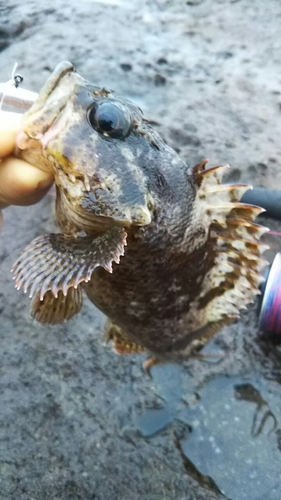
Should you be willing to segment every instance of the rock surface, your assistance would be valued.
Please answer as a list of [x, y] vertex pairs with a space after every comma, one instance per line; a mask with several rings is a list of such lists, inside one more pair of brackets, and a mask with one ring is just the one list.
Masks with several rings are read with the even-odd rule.
[[[103, 344], [102, 329], [106, 318], [87, 301], [81, 314], [65, 325], [49, 328], [38, 325], [29, 317], [29, 299], [14, 289], [9, 269], [23, 247], [36, 236], [54, 229], [53, 197], [50, 193], [38, 206], [27, 208], [13, 207], [5, 210], [3, 230], [0, 237], [1, 380], [0, 385], [0, 500], [19, 500], [221, 500], [280, 500], [281, 423], [280, 376], [281, 347], [258, 333], [255, 307], [245, 312], [240, 322], [223, 330], [206, 348], [206, 352], [219, 353], [219, 357], [203, 361], [195, 358], [183, 364], [154, 367], [151, 379], [142, 372], [142, 357], [119, 357]], [[58, 0], [52, 7], [40, 0], [23, 3], [17, 0], [1, 5], [0, 49], [1, 81], [8, 80], [15, 61], [24, 77], [24, 87], [37, 92], [58, 61], [68, 58], [85, 78], [113, 89], [137, 102], [167, 141], [192, 165], [207, 156], [212, 164], [230, 162], [229, 180], [248, 182], [261, 186], [281, 188], [280, 108], [281, 104], [280, 37], [281, 1], [217, 0], [177, 1], [86, 0], [77, 3]], [[268, 259], [281, 247], [280, 239], [268, 235], [267, 240], [272, 247]], [[280, 224], [267, 219], [264, 224], [280, 230]]]

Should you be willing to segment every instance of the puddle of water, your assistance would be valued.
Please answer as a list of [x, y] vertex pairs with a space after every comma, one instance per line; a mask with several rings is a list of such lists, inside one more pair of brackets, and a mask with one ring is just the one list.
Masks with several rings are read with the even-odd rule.
[[265, 387], [260, 391], [256, 380], [242, 381], [238, 379], [219, 378], [209, 383], [202, 393], [200, 403], [194, 408], [187, 408], [182, 412], [180, 417], [191, 425], [193, 430], [189, 438], [181, 443], [184, 453], [200, 472], [211, 477], [226, 496], [234, 500], [279, 500], [281, 496], [281, 456], [278, 444], [280, 437], [280, 424], [268, 401], [272, 398], [272, 394], [267, 398]]
[[160, 409], [148, 409], [142, 414], [135, 418], [135, 425], [143, 437], [151, 437], [165, 428], [174, 421], [174, 416], [171, 412], [168, 407], [164, 407]]
[[279, 387], [268, 381], [255, 378], [255, 375], [246, 379], [235, 377], [219, 377], [208, 383], [200, 393], [200, 401], [190, 398], [191, 406], [184, 403], [182, 398], [183, 388], [189, 387], [192, 395], [192, 380], [179, 365], [166, 365], [153, 370], [153, 380], [156, 392], [161, 399], [159, 406], [148, 407], [135, 417], [135, 426], [144, 437], [151, 438], [168, 426], [173, 426], [175, 419], [191, 427], [192, 431], [187, 438], [182, 438], [179, 444], [183, 453], [194, 466], [197, 471], [205, 476], [209, 476], [223, 493], [232, 500], [281, 500], [281, 400], [279, 396]]
[[171, 364], [167, 364], [153, 369], [153, 381], [156, 387], [156, 392], [161, 396], [161, 405], [156, 408], [147, 408], [140, 414], [136, 416], [134, 424], [137, 430], [145, 437], [151, 437], [165, 428], [172, 423], [176, 415], [179, 402], [182, 394], [181, 375], [181, 366]]

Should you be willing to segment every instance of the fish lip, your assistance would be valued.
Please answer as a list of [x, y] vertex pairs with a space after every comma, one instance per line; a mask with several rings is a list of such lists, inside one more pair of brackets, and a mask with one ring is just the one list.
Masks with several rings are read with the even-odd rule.
[[[71, 96], [75, 90], [78, 80], [84, 81], [84, 79], [77, 74], [73, 65], [67, 61], [59, 63], [40, 91], [37, 98], [27, 112], [22, 116], [21, 129], [31, 139], [37, 140], [41, 145], [45, 149], [50, 141], [64, 128], [67, 118], [63, 112], [68, 105]], [[40, 120], [40, 115], [44, 117], [46, 121]], [[34, 125], [36, 122], [36, 128]]]
[[60, 84], [61, 80], [63, 80], [66, 75], [70, 73], [74, 73], [75, 69], [73, 65], [68, 61], [63, 61], [58, 64], [42, 88], [37, 98], [31, 107], [25, 115], [33, 114], [41, 110], [49, 99], [53, 92]]

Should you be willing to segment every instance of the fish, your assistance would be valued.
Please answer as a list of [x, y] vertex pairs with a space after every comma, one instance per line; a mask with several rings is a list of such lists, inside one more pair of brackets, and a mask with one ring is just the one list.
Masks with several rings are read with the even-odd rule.
[[16, 156], [53, 173], [56, 189], [56, 217], [60, 232], [38, 236], [24, 249], [12, 268], [16, 288], [28, 292], [31, 299], [31, 316], [41, 323], [55, 325], [68, 320], [81, 310], [84, 294], [108, 317], [104, 336], [118, 354], [147, 353], [151, 356], [147, 362], [149, 366], [170, 360], [181, 361], [197, 353], [223, 326], [238, 320], [241, 310], [253, 302], [263, 280], [262, 269], [267, 263], [262, 254], [269, 247], [259, 240], [267, 229], [254, 221], [264, 210], [257, 206], [239, 202], [241, 197], [251, 186], [244, 184], [223, 184], [222, 178], [229, 165], [207, 166], [207, 159], [191, 167], [162, 139], [137, 105], [109, 89], [100, 87], [85, 80], [70, 63], [65, 61], [59, 64], [46, 82], [33, 105], [23, 116], [15, 152]]

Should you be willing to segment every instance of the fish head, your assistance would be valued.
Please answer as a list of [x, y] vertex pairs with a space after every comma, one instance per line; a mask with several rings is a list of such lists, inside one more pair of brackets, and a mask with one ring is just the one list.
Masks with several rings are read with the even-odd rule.
[[22, 129], [17, 138], [17, 155], [39, 167], [52, 169], [60, 201], [60, 208], [69, 221], [81, 229], [88, 230], [92, 227], [107, 228], [112, 225], [124, 226], [144, 226], [151, 223], [156, 205], [161, 202], [161, 193], [166, 187], [165, 177], [161, 171], [166, 160], [168, 147], [143, 116], [141, 110], [133, 103], [109, 90], [90, 83], [78, 74], [71, 63], [61, 62], [40, 91], [38, 98], [28, 112], [23, 116]]

